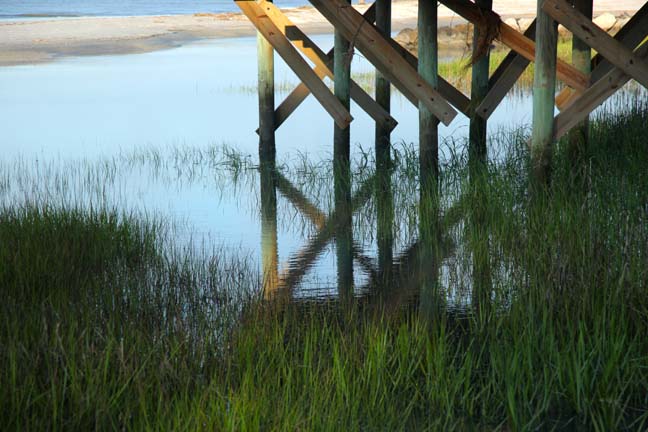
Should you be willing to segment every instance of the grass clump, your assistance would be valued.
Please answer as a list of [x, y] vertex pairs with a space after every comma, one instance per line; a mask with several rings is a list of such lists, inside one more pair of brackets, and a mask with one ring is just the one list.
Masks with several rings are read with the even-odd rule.
[[205, 389], [213, 378], [225, 374], [223, 359], [225, 336], [235, 321], [246, 298], [252, 297], [258, 286], [255, 269], [245, 259], [229, 258], [221, 251], [208, 255], [189, 250], [175, 251], [165, 243], [165, 228], [163, 224], [120, 215], [107, 211], [23, 207], [18, 209], [4, 208], [0, 215], [0, 279], [4, 300], [0, 306], [0, 386], [1, 424], [3, 430], [136, 429], [156, 428], [160, 420], [170, 427], [180, 419], [172, 416], [185, 411], [173, 406], [191, 398], [196, 389]]

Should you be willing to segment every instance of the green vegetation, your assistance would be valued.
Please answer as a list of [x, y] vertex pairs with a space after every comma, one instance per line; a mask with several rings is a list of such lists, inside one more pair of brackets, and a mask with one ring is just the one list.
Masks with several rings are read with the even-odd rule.
[[[490, 147], [503, 149], [484, 167], [471, 171], [463, 154], [457, 153], [443, 165], [441, 183], [444, 248], [432, 243], [406, 271], [381, 283], [382, 294], [347, 301], [272, 303], [259, 301], [257, 269], [246, 260], [218, 251], [175, 250], [169, 243], [164, 224], [106, 211], [27, 206], [0, 210], [0, 284], [5, 298], [0, 305], [0, 424], [3, 430], [149, 429], [202, 430], [645, 430], [648, 425], [648, 189], [647, 106], [629, 104], [623, 112], [598, 116], [591, 124], [591, 143], [580, 166], [575, 170], [563, 144], [556, 147], [552, 190], [546, 195], [529, 195], [526, 138], [524, 132], [494, 135]], [[437, 223], [418, 218], [416, 154], [405, 146], [397, 151], [393, 173], [397, 222], [412, 231]], [[296, 168], [283, 167], [287, 177], [302, 179], [311, 196], [329, 196], [326, 169], [304, 163]], [[355, 162], [354, 183], [371, 176], [372, 159], [365, 155]], [[233, 157], [230, 167], [244, 164], [245, 158]], [[193, 156], [187, 152], [181, 154], [195, 166]]]

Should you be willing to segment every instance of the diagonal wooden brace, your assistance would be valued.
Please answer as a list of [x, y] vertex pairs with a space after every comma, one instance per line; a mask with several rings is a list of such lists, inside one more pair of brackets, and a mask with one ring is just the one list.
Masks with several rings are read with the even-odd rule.
[[237, 1], [235, 2], [248, 18], [275, 49], [278, 53], [308, 88], [331, 116], [339, 127], [343, 129], [347, 127], [353, 119], [350, 113], [330, 91], [326, 85], [311, 68], [281, 31], [265, 13], [263, 9], [255, 1]]
[[634, 54], [631, 50], [609, 35], [590, 20], [577, 11], [565, 0], [545, 0], [542, 7], [545, 12], [558, 22], [562, 24], [576, 36], [595, 50], [613, 64], [647, 88], [648, 88], [648, 62]]
[[[481, 22], [484, 14], [488, 14], [491, 18], [499, 20], [499, 33], [498, 40], [530, 61], [535, 61], [535, 42], [511, 27], [500, 20], [498, 15], [489, 10], [483, 10], [469, 0], [440, 0], [440, 2], [473, 24]], [[557, 60], [556, 70], [557, 77], [566, 84], [580, 91], [585, 90], [589, 85], [589, 76], [583, 73], [571, 65], [561, 60]]]
[[[302, 83], [295, 88], [278, 107], [275, 113], [275, 127], [278, 128], [294, 111], [310, 93], [307, 87]], [[470, 99], [444, 79], [439, 76], [438, 92], [452, 105], [458, 110], [467, 116], [469, 116]], [[414, 69], [418, 70], [418, 61], [416, 57], [391, 38], [388, 40], [392, 46]], [[410, 92], [400, 87], [401, 93], [418, 109], [418, 99]], [[365, 19], [369, 22], [373, 21], [375, 9], [373, 4], [364, 14]], [[333, 57], [333, 50], [330, 50], [326, 55], [330, 62]], [[354, 97], [354, 90], [352, 81], [351, 96]]]
[[[630, 80], [630, 76], [620, 68], [616, 67], [607, 73], [600, 79], [584, 92], [567, 108], [555, 117], [554, 122], [554, 131], [556, 140], [561, 137], [591, 113], [596, 108], [617, 91], [626, 83]], [[643, 43], [634, 53], [637, 58], [644, 59], [648, 58], [648, 43]]]
[[[469, 108], [470, 106], [470, 99], [440, 76], [438, 78], [438, 92], [451, 104], [458, 110], [467, 116], [470, 116]], [[416, 70], [418, 70], [418, 58], [415, 56], [393, 39], [390, 38], [388, 41], [392, 46], [403, 58], [408, 63]], [[403, 94], [414, 106], [418, 108], [418, 100], [415, 95], [404, 89], [399, 89]]]
[[[629, 48], [634, 48], [648, 36], [648, 2], [640, 10], [635, 13], [622, 29], [615, 34], [614, 38]], [[591, 79], [593, 83], [597, 81], [608, 72], [614, 68], [614, 65], [602, 57], [601, 54], [597, 54], [592, 60], [593, 69], [591, 75]], [[568, 88], [564, 88], [556, 97], [556, 102], [557, 106], [561, 111], [567, 108], [573, 102], [577, 99], [580, 94], [572, 89]]]
[[415, 69], [403, 59], [384, 36], [373, 26], [369, 23], [349, 4], [342, 0], [310, 0], [313, 5], [348, 40], [396, 87], [410, 92], [422, 103], [442, 122], [446, 125], [450, 124], [457, 113], [444, 98], [421, 77]]
[[[493, 73], [489, 80], [489, 88], [488, 92], [480, 104], [476, 108], [476, 113], [484, 119], [488, 119], [517, 81], [527, 67], [531, 62], [523, 56], [512, 50], [511, 50]], [[535, 26], [536, 20], [534, 20], [523, 34], [531, 40], [535, 40]]]
[[[259, 5], [273, 22], [292, 43], [300, 51], [315, 64], [314, 72], [322, 79], [326, 77], [333, 79], [332, 64], [332, 51], [327, 55], [273, 4], [262, 0]], [[394, 118], [356, 83], [351, 81], [351, 96], [362, 109], [366, 112], [378, 123], [390, 131], [398, 124]], [[275, 114], [275, 129], [279, 127], [297, 107], [310, 93], [306, 86], [301, 85], [296, 88], [299, 98], [289, 103], [290, 112], [282, 112], [282, 102]], [[365, 15], [371, 17], [374, 13], [375, 8], [371, 6]], [[291, 97], [292, 93], [287, 99]]]

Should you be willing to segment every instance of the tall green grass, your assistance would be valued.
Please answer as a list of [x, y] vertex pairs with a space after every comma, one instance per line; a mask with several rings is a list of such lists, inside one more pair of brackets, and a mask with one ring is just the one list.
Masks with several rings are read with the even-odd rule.
[[[217, 251], [202, 254], [170, 247], [163, 224], [105, 211], [25, 206], [0, 210], [0, 284], [4, 295], [0, 307], [0, 424], [3, 430], [45, 429], [338, 430], [645, 430], [648, 425], [648, 204], [647, 148], [648, 110], [643, 102], [615, 114], [603, 113], [592, 122], [591, 141], [578, 172], [574, 171], [564, 142], [556, 146], [552, 189], [545, 195], [529, 195], [527, 138], [524, 133], [495, 135], [503, 151], [478, 170], [471, 170], [460, 152], [442, 166], [440, 213], [450, 250], [435, 246], [399, 275], [385, 280], [383, 295], [336, 301], [261, 302], [258, 297], [259, 275], [245, 260]], [[416, 153], [405, 148], [396, 153], [393, 175], [397, 204], [417, 196]], [[355, 165], [356, 181], [370, 177], [371, 158]], [[413, 232], [436, 222], [412, 216]], [[464, 295], [460, 307], [451, 307], [457, 295]], [[313, 176], [313, 191], [320, 190], [318, 176]], [[292, 175], [309, 171], [307, 163]], [[488, 281], [476, 267], [488, 269]]]

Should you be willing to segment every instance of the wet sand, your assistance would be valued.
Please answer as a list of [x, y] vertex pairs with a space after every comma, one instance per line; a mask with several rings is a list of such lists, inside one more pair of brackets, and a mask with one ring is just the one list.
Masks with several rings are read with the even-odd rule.
[[[97, 55], [111, 55], [148, 52], [176, 47], [200, 39], [241, 37], [255, 35], [255, 30], [243, 15], [231, 13], [164, 16], [103, 17], [66, 18], [62, 19], [0, 21], [0, 66], [43, 63], [70, 56]], [[310, 7], [284, 9], [289, 18], [309, 34], [332, 33], [332, 28], [317, 11]], [[494, 8], [503, 18], [535, 16], [536, 0], [494, 0]], [[416, 27], [417, 0], [400, 0], [393, 4], [393, 31], [399, 31], [405, 27]], [[642, 4], [642, 0], [596, 0], [595, 5], [595, 15], [605, 12], [617, 14], [635, 12]], [[439, 7], [439, 26], [445, 26], [464, 23], [462, 19], [445, 7]], [[355, 6], [362, 12], [369, 6]]]

